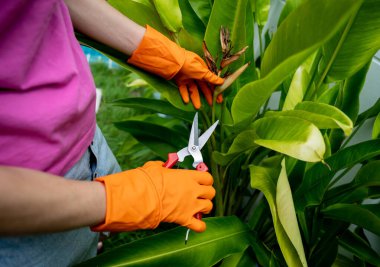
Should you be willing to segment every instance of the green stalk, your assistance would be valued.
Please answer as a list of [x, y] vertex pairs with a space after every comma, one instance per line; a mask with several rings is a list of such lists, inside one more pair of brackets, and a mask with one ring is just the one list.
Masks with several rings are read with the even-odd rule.
[[[216, 148], [216, 142], [215, 137], [213, 134], [210, 138], [210, 142], [207, 143], [210, 161], [211, 166], [210, 167], [211, 174], [213, 175], [214, 181], [214, 187], [216, 191], [215, 202], [216, 206], [215, 215], [216, 216], [218, 217], [223, 216], [224, 207], [222, 191], [221, 183], [218, 166], [217, 165], [212, 159], [212, 153]], [[205, 124], [205, 129], [207, 129], [212, 125], [207, 115], [204, 110], [201, 110], [202, 117], [204, 118]]]
[[216, 217], [220, 217], [224, 215], [224, 205], [222, 192], [221, 188], [219, 172], [218, 171], [218, 167], [214, 161], [212, 159], [211, 161], [211, 173], [213, 174], [214, 182], [214, 186], [216, 191], [215, 202], [216, 206], [215, 215]]

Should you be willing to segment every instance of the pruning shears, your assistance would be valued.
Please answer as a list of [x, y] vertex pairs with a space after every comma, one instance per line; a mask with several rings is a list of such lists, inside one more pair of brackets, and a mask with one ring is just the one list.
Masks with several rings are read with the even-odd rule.
[[[168, 158], [166, 162], [162, 165], [167, 168], [171, 168], [178, 162], [183, 162], [186, 156], [192, 156], [193, 160], [192, 166], [198, 171], [206, 172], [208, 171], [208, 167], [203, 161], [201, 150], [211, 136], [217, 126], [219, 121], [217, 121], [212, 125], [199, 137], [198, 120], [198, 113], [196, 113], [194, 117], [189, 138], [188, 145], [177, 152], [171, 153], [168, 154]], [[202, 213], [198, 213], [193, 216], [197, 219], [202, 220]], [[185, 245], [187, 242], [190, 229], [188, 229], [186, 234], [185, 241]]]

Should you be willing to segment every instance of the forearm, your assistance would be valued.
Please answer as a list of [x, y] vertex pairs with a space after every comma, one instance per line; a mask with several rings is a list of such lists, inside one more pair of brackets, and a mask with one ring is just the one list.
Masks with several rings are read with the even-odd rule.
[[145, 28], [137, 24], [123, 15], [111, 6], [104, 0], [65, 0], [70, 12], [70, 15], [75, 28], [80, 32], [125, 54], [130, 55], [137, 47], [141, 41], [145, 32]]
[[7, 235], [49, 232], [61, 231], [86, 226], [92, 226], [100, 223], [104, 220], [106, 205], [105, 191], [103, 185], [97, 182], [78, 181], [65, 179], [54, 175], [22, 168], [0, 167], [0, 235]]

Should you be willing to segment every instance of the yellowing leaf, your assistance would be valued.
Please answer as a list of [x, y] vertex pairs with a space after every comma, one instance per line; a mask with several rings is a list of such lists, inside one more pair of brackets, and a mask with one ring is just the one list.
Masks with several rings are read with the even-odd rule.
[[266, 117], [258, 120], [253, 124], [253, 128], [255, 131], [255, 143], [268, 148], [301, 160], [311, 162], [315, 162], [322, 161], [325, 151], [325, 144], [322, 135], [316, 126], [305, 120], [293, 117], [275, 116], [277, 117]]

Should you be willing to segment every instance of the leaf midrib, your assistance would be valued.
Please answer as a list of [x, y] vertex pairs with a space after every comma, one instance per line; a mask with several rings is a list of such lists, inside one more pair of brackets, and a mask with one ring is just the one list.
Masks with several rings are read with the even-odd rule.
[[142, 262], [148, 261], [152, 259], [161, 257], [169, 255], [176, 253], [178, 253], [185, 250], [191, 249], [191, 248], [200, 246], [220, 240], [227, 239], [233, 236], [239, 235], [248, 231], [249, 230], [242, 230], [242, 231], [218, 238], [210, 240], [200, 243], [196, 245], [191, 245], [184, 247], [186, 248], [177, 249], [177, 250], [164, 253], [160, 253], [160, 254], [149, 257], [145, 257], [144, 259], [140, 259], [130, 262], [126, 265], [122, 263], [123, 264], [114, 265], [112, 265], [117, 267], [122, 266], [126, 266], [137, 263]]

